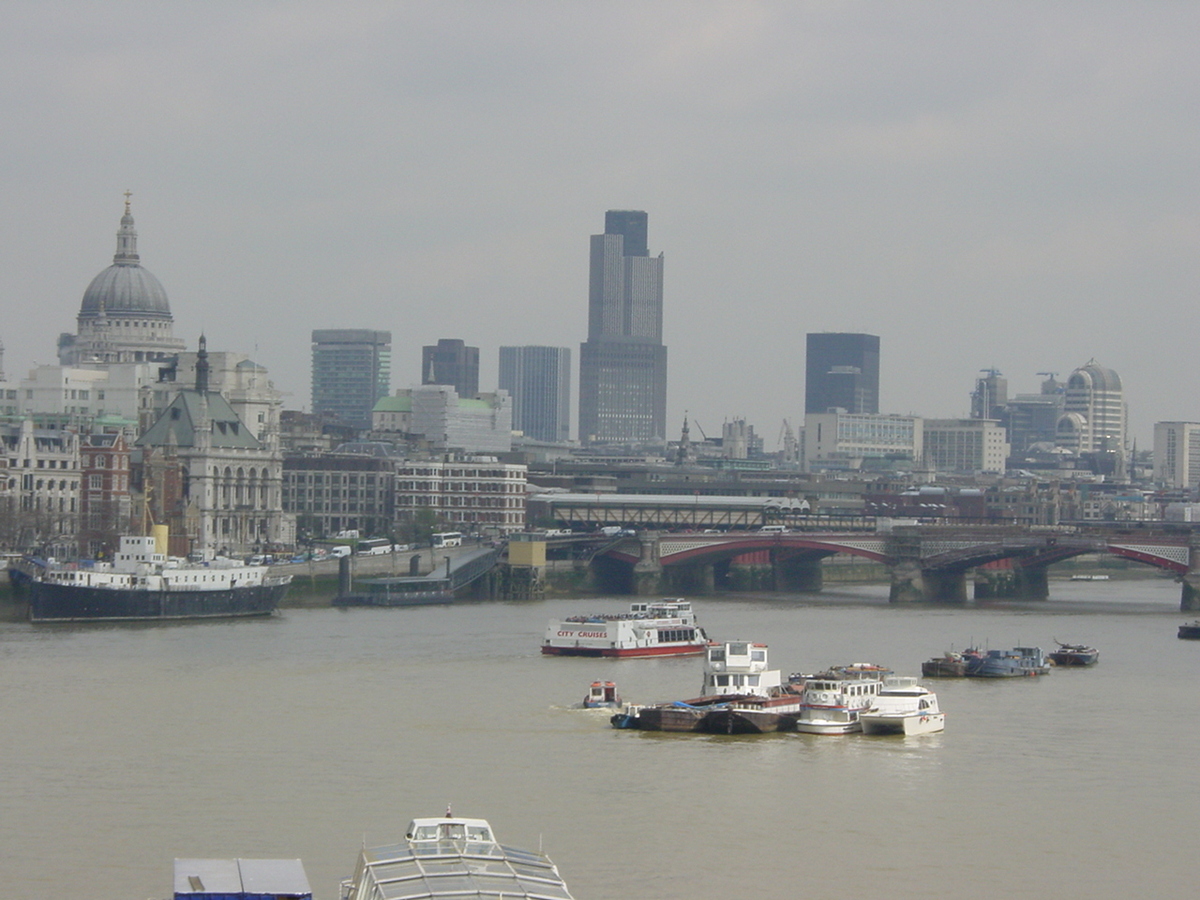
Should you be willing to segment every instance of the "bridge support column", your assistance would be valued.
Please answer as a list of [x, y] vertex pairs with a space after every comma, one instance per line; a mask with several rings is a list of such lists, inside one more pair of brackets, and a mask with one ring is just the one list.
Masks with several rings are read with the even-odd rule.
[[638, 532], [640, 548], [640, 558], [633, 568], [633, 593], [638, 596], [656, 595], [662, 593], [663, 579], [663, 569], [659, 557], [659, 532]]
[[1193, 531], [1189, 538], [1188, 572], [1181, 579], [1181, 601], [1180, 608], [1181, 612], [1192, 612], [1200, 610], [1200, 535]]
[[774, 590], [778, 591], [802, 593], [816, 593], [821, 591], [823, 586], [823, 571], [820, 558], [815, 558], [808, 556], [795, 556], [780, 558], [772, 551], [772, 562]]
[[912, 560], [895, 562], [891, 568], [891, 583], [889, 599], [893, 603], [916, 602], [941, 602], [964, 603], [968, 600], [965, 572], [957, 570], [923, 570], [917, 562]]

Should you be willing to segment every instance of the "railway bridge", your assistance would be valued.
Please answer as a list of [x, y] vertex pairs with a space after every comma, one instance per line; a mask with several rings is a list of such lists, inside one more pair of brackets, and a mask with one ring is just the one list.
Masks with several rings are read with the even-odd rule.
[[822, 588], [822, 560], [839, 552], [885, 564], [891, 576], [891, 602], [962, 602], [968, 600], [968, 574], [973, 576], [976, 597], [1048, 598], [1048, 566], [1082, 554], [1104, 554], [1160, 569], [1175, 575], [1181, 583], [1181, 610], [1200, 610], [1200, 538], [1189, 530], [1116, 527], [1023, 528], [1016, 526], [897, 525], [888, 533], [849, 531], [767, 533], [738, 531], [711, 534], [640, 531], [600, 548], [593, 560], [606, 582], [635, 594], [700, 593], [713, 590], [722, 568], [749, 554], [767, 555], [776, 591], [815, 592]]

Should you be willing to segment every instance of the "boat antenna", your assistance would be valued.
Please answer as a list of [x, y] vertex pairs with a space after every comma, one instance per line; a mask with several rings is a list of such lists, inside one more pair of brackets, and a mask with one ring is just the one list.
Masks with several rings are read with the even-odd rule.
[[449, 802], [447, 805], [446, 814], [445, 814], [447, 818], [452, 818], [452, 806]]

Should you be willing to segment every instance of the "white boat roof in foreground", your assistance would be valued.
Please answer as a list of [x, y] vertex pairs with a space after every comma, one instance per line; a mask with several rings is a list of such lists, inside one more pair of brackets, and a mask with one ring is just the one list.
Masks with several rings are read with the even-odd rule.
[[342, 884], [342, 900], [422, 900], [426, 898], [477, 897], [532, 898], [536, 900], [573, 900], [553, 863], [542, 854], [503, 846], [497, 843], [486, 820], [447, 816], [443, 818], [414, 819], [410, 824], [403, 842], [362, 850], [352, 879]]

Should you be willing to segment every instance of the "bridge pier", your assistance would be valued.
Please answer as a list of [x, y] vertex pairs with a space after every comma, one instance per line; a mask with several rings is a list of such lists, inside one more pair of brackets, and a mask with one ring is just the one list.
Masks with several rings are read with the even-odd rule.
[[640, 531], [637, 536], [639, 543], [639, 559], [634, 565], [632, 575], [633, 594], [637, 596], [648, 596], [661, 594], [663, 585], [663, 569], [659, 556], [659, 532]]
[[1200, 610], [1200, 534], [1194, 531], [1189, 535], [1188, 571], [1181, 579], [1181, 601], [1180, 608], [1181, 612], [1192, 612]]
[[891, 581], [889, 601], [893, 603], [947, 602], [954, 603], [964, 603], [968, 600], [965, 572], [960, 570], [924, 570], [916, 560], [905, 560], [893, 564], [891, 568]]

